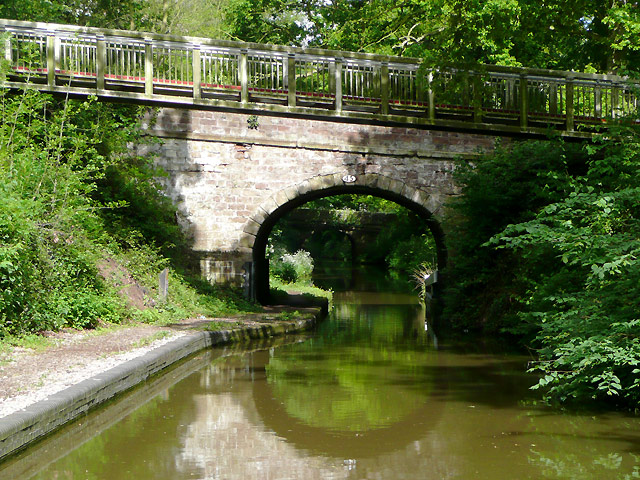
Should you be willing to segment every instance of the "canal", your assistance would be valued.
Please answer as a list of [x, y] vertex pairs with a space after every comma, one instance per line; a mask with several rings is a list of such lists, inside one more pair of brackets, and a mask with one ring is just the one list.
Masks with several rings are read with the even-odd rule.
[[528, 389], [535, 380], [525, 371], [530, 358], [473, 338], [437, 339], [425, 326], [423, 309], [414, 295], [366, 275], [347, 281], [349, 290], [335, 293], [333, 312], [312, 334], [239, 347], [227, 347], [201, 353], [108, 405], [77, 421], [0, 466], [0, 479], [167, 479], [494, 479], [640, 479], [640, 418], [614, 413], [566, 413], [536, 404], [537, 395]]

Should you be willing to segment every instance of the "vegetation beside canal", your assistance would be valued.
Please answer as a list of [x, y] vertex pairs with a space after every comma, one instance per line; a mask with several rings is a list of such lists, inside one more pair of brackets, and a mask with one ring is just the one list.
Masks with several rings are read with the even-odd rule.
[[560, 140], [539, 142], [531, 141], [506, 144], [472, 164], [461, 163], [455, 173], [464, 193], [453, 205], [453, 234], [448, 237], [453, 260], [447, 276], [453, 279], [445, 293], [445, 317], [457, 328], [510, 333], [538, 354], [530, 369], [542, 375], [536, 388], [542, 388], [548, 399], [562, 403], [602, 403], [637, 409], [640, 404], [640, 182], [640, 125], [632, 119], [625, 119], [614, 129], [584, 145], [567, 145]]
[[310, 305], [316, 305], [324, 303], [331, 305], [333, 292], [327, 289], [323, 289], [313, 284], [312, 275], [314, 267], [314, 260], [309, 253], [303, 250], [299, 250], [292, 254], [288, 253], [280, 243], [274, 247], [271, 243], [269, 247], [270, 271], [270, 295], [272, 302], [280, 304], [288, 304], [291, 300], [291, 296], [298, 296], [305, 300]]
[[301, 282], [286, 283], [277, 278], [271, 278], [270, 283], [271, 295], [276, 303], [279, 298], [284, 299], [287, 295], [294, 294], [298, 294], [310, 298], [325, 298], [330, 305], [333, 297], [333, 292], [330, 290], [326, 290], [316, 286]]
[[[323, 198], [306, 203], [303, 208], [328, 216], [324, 221], [330, 228], [313, 229], [310, 233], [286, 217], [282, 218], [271, 232], [269, 253], [274, 275], [288, 282], [296, 276], [310, 278], [311, 272], [305, 262], [305, 254], [315, 260], [350, 264], [374, 264], [382, 266], [396, 276], [408, 277], [412, 272], [422, 267], [435, 268], [437, 255], [435, 242], [429, 230], [425, 219], [406, 208], [392, 201], [371, 195], [343, 194]], [[354, 259], [354, 247], [343, 230], [349, 230], [349, 225], [357, 225], [361, 214], [380, 214], [387, 214], [383, 228], [375, 234], [371, 234]], [[301, 248], [303, 253], [295, 253]]]
[[[175, 207], [161, 194], [155, 178], [163, 173], [153, 167], [153, 158], [136, 156], [129, 144], [143, 142], [139, 122], [143, 111], [140, 107], [100, 103], [93, 99], [84, 102], [56, 98], [29, 90], [13, 94], [2, 89], [0, 98], [0, 338], [66, 328], [89, 328], [128, 321], [161, 322], [202, 315], [209, 317], [255, 310], [256, 306], [244, 300], [238, 291], [212, 286], [199, 279], [190, 256], [187, 239], [179, 227]], [[168, 297], [162, 298], [158, 291], [158, 274], [166, 267], [169, 271]]]

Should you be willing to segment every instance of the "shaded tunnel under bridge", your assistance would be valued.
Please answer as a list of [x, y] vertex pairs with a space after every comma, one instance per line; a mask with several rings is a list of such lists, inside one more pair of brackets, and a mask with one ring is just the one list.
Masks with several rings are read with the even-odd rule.
[[397, 215], [393, 213], [346, 210], [309, 209], [302, 207], [294, 210], [288, 214], [281, 225], [285, 228], [293, 231], [297, 241], [292, 251], [304, 248], [306, 242], [312, 240], [314, 236], [321, 234], [328, 231], [341, 234], [349, 244], [349, 252], [352, 263], [358, 263], [362, 261], [369, 246], [383, 230], [397, 219]]

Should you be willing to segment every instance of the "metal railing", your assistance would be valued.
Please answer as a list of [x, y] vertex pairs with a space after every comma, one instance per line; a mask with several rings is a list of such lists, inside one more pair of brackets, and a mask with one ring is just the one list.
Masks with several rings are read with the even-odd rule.
[[4, 32], [4, 56], [10, 66], [10, 74], [5, 83], [9, 88], [18, 88], [27, 83], [45, 91], [116, 97], [147, 102], [193, 104], [223, 108], [364, 119], [396, 123], [439, 125], [446, 127], [534, 133], [554, 128], [568, 135], [585, 136], [612, 119], [637, 111], [640, 105], [638, 84], [619, 76], [488, 66], [476, 71], [424, 68], [418, 59], [221, 41], [206, 39], [5, 20], [0, 19], [0, 33]]

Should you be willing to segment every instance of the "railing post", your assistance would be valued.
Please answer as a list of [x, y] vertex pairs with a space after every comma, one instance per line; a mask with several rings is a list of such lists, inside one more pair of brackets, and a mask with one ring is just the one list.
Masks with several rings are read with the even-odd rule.
[[287, 65], [288, 81], [288, 107], [296, 107], [296, 77], [295, 58], [295, 54], [290, 53], [287, 59], [288, 67]]
[[482, 81], [481, 77], [479, 73], [474, 73], [472, 78], [473, 92], [473, 107], [474, 123], [482, 123]]
[[510, 78], [507, 82], [508, 87], [507, 98], [507, 108], [510, 110], [519, 110], [519, 82], [520, 80], [518, 76], [518, 81], [514, 78]]
[[342, 65], [343, 59], [337, 56], [334, 61], [335, 65], [334, 71], [335, 93], [335, 111], [339, 114], [342, 110]]
[[153, 78], [154, 74], [153, 61], [153, 47], [151, 39], [145, 39], [145, 94], [149, 97], [153, 96]]
[[435, 96], [433, 88], [433, 70], [430, 70], [427, 77], [428, 83], [428, 99], [429, 117], [430, 121], [435, 122]]
[[557, 83], [551, 81], [549, 89], [549, 114], [556, 115], [558, 111], [558, 92]]
[[5, 60], [11, 64], [12, 64], [12, 50], [11, 39], [11, 35], [9, 34], [6, 38], [4, 44], [4, 54]]
[[598, 118], [602, 118], [602, 92], [600, 84], [596, 84], [594, 88], [594, 113], [597, 119]]
[[335, 69], [336, 69], [335, 62], [329, 62], [328, 67], [328, 72], [329, 74], [328, 79], [329, 89], [329, 93], [335, 95], [336, 86]]
[[287, 57], [283, 57], [282, 60], [282, 84], [284, 89], [288, 89], [288, 61]]
[[387, 62], [382, 62], [380, 69], [380, 87], [381, 109], [381, 114], [385, 115], [389, 115], [389, 67]]
[[425, 82], [426, 78], [417, 70], [415, 73], [415, 100], [418, 102], [423, 102], [426, 100], [427, 88], [425, 88]]
[[471, 102], [469, 92], [470, 85], [469, 78], [469, 71], [463, 71], [461, 80], [462, 86], [462, 96], [461, 94], [462, 105], [469, 106]]
[[58, 54], [56, 46], [56, 41], [55, 32], [48, 32], [47, 37], [47, 82], [49, 87], [55, 87], [55, 77], [57, 64]]
[[193, 91], [193, 99], [201, 99], [201, 53], [199, 44], [192, 47], [192, 53]]
[[572, 76], [566, 76], [566, 107], [565, 105], [566, 112], [566, 130], [569, 132], [573, 131], [575, 126], [574, 119], [574, 85]]
[[620, 89], [614, 84], [612, 84], [611, 93], [611, 112], [612, 118], [616, 118], [620, 116], [619, 105], [619, 97]]
[[100, 34], [97, 36], [96, 53], [96, 86], [98, 90], [104, 90], [105, 88], [106, 57], [106, 40], [104, 36]]
[[240, 60], [239, 67], [240, 71], [241, 95], [241, 103], [248, 103], [249, 99], [248, 86], [248, 50], [242, 49], [240, 55]]
[[520, 74], [520, 87], [519, 91], [520, 95], [520, 103], [519, 107], [520, 111], [520, 124], [521, 128], [528, 128], [528, 112], [529, 108], [528, 87], [527, 79], [526, 74]]

